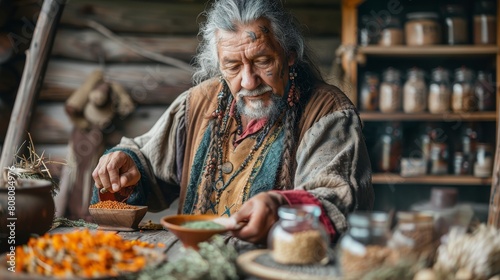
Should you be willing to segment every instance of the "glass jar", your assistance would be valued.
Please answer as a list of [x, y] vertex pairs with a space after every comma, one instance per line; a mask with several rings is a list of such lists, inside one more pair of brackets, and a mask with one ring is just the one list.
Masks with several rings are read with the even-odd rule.
[[443, 68], [439, 67], [432, 70], [432, 76], [429, 88], [428, 108], [431, 113], [444, 113], [449, 112], [450, 108], [451, 89], [449, 79], [449, 71]]
[[473, 23], [473, 32], [474, 44], [479, 45], [495, 45], [497, 42], [497, 25], [496, 10], [497, 12], [495, 1], [477, 1], [474, 8]]
[[462, 67], [455, 70], [455, 77], [453, 85], [452, 101], [451, 102], [452, 111], [457, 113], [462, 112], [468, 112], [475, 111], [476, 103], [475, 99], [475, 95], [473, 91], [474, 86], [473, 83], [473, 71], [465, 67]]
[[380, 86], [379, 108], [380, 112], [389, 113], [396, 112], [401, 110], [401, 100], [402, 90], [400, 78], [400, 71], [396, 69], [390, 67], [383, 72], [383, 80]]
[[382, 28], [379, 40], [379, 45], [384, 46], [389, 46], [402, 45], [403, 43], [403, 30], [401, 24], [400, 19], [394, 16], [391, 16], [390, 19], [386, 25]]
[[454, 157], [454, 163], [453, 161], [454, 167], [454, 175], [468, 175], [470, 174], [471, 166], [470, 160], [468, 155], [463, 152], [455, 152]]
[[474, 167], [474, 176], [477, 177], [487, 178], [492, 176], [493, 160], [493, 148], [490, 144], [484, 143], [476, 143], [476, 153]]
[[340, 268], [343, 279], [360, 279], [360, 276], [369, 271], [391, 261], [392, 255], [392, 251], [386, 246], [390, 237], [389, 223], [387, 213], [381, 212], [354, 212], [348, 216], [349, 228], [339, 241], [337, 251]]
[[469, 36], [468, 27], [468, 20], [462, 5], [454, 5], [450, 4], [444, 6], [444, 23], [445, 43], [449, 45], [467, 44]]
[[435, 143], [431, 143], [431, 155], [430, 153], [431, 161], [431, 165], [430, 174], [435, 175], [441, 175], [448, 174], [448, 147], [446, 143], [433, 142]]
[[361, 27], [359, 31], [359, 43], [361, 46], [365, 46], [373, 44], [375, 44], [379, 41], [380, 31], [380, 24], [371, 16], [367, 15], [363, 15], [361, 18]]
[[379, 80], [378, 75], [372, 72], [366, 72], [361, 86], [360, 101], [360, 109], [363, 111], [375, 111], [378, 109], [379, 87]]
[[491, 73], [486, 71], [478, 71], [477, 77], [474, 88], [475, 99], [477, 102], [477, 109], [480, 111], [495, 111], [495, 95], [496, 97], [495, 84]]
[[407, 14], [407, 21], [405, 24], [405, 34], [406, 44], [410, 46], [416, 46], [433, 45], [441, 43], [441, 26], [439, 22], [439, 17], [437, 13], [431, 12], [414, 12]]
[[434, 219], [432, 215], [424, 213], [414, 212], [397, 212], [397, 224], [393, 232], [389, 243], [389, 247], [396, 250], [402, 256], [419, 258], [422, 254], [431, 253], [432, 251], [434, 239]]
[[328, 250], [330, 242], [329, 237], [319, 219], [321, 212], [321, 208], [316, 205], [294, 205], [292, 206], [281, 206], [278, 210], [279, 221], [271, 228], [268, 238], [268, 244], [271, 251], [272, 258], [278, 263], [285, 264], [296, 264], [301, 265], [318, 263], [325, 264], [329, 261]]
[[404, 85], [403, 92], [403, 108], [404, 112], [409, 113], [416, 113], [425, 111], [427, 107], [427, 86], [424, 77], [424, 71], [418, 68], [413, 68], [408, 70], [407, 79]]
[[380, 137], [377, 147], [377, 151], [379, 151], [378, 161], [377, 168], [379, 172], [399, 172], [400, 166], [400, 161], [402, 153], [402, 138], [400, 130], [398, 124], [392, 124], [390, 123], [386, 125], [384, 132]]

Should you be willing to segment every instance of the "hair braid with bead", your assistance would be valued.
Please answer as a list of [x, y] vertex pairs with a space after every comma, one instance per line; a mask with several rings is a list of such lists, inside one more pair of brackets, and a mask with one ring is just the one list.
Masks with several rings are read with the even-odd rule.
[[295, 166], [295, 154], [296, 130], [298, 110], [298, 106], [293, 106], [288, 109], [286, 113], [286, 118], [284, 124], [284, 129], [285, 133], [284, 138], [284, 148], [281, 160], [281, 168], [280, 175], [278, 181], [278, 189], [293, 189], [293, 182]]
[[229, 92], [226, 82], [221, 77], [221, 82], [223, 85], [221, 91], [218, 96], [218, 105], [216, 110], [212, 114], [211, 130], [210, 143], [204, 176], [205, 176], [205, 184], [198, 199], [199, 203], [198, 207], [199, 207], [201, 213], [206, 213], [209, 207], [213, 190], [213, 185], [215, 181], [216, 171], [215, 165], [217, 164], [216, 160], [218, 156], [217, 143], [222, 140], [223, 133], [222, 120], [226, 114], [229, 114], [230, 98], [232, 101], [232, 96]]

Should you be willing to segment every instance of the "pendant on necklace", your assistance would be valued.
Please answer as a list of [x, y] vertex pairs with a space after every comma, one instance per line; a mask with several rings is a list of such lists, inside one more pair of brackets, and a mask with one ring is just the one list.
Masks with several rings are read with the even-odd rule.
[[233, 166], [231, 162], [225, 162], [222, 166], [221, 168], [223, 173], [228, 174], [232, 172], [233, 170]]
[[216, 189], [216, 191], [219, 191], [223, 188], [224, 184], [223, 180], [221, 179], [219, 179], [216, 183], [215, 185]]

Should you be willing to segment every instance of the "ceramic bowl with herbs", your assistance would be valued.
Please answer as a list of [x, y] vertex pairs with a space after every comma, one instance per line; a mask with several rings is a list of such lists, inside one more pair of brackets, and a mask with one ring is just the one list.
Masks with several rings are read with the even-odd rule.
[[173, 215], [167, 216], [161, 219], [161, 223], [165, 229], [171, 232], [182, 242], [185, 247], [189, 247], [198, 250], [198, 243], [206, 241], [216, 234], [221, 234], [230, 230], [227, 227], [213, 220], [220, 218], [221, 216], [204, 214], [194, 215], [182, 214], [180, 215]]

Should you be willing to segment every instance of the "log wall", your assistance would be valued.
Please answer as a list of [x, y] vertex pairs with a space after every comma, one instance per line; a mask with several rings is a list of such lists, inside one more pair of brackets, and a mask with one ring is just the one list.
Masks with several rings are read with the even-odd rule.
[[[104, 69], [105, 80], [117, 82], [124, 86], [138, 106], [130, 116], [114, 123], [105, 133], [108, 146], [114, 145], [123, 136], [131, 137], [142, 134], [149, 129], [173, 100], [191, 85], [191, 73], [144, 57], [131, 50], [131, 45], [146, 52], [158, 53], [187, 63], [191, 62], [196, 52], [198, 41], [197, 35], [199, 24], [205, 19], [200, 15], [206, 4], [202, 0], [132, 1], [71, 0], [66, 4], [58, 30], [40, 95], [40, 99], [29, 130], [35, 142], [53, 159], [62, 160], [67, 153], [67, 145], [73, 126], [64, 109], [64, 102], [85, 80], [90, 73], [97, 69]], [[22, 0], [14, 1], [0, 0], [0, 137], [0, 147], [5, 137], [11, 107], [13, 103], [24, 64], [24, 52], [29, 44], [42, 1]], [[314, 51], [325, 75], [329, 74], [335, 50], [339, 44], [340, 30], [340, 0], [288, 0], [284, 3], [302, 23], [307, 40]], [[111, 31], [113, 36], [105, 36], [88, 22], [98, 23]]]

